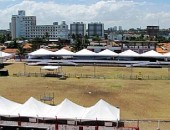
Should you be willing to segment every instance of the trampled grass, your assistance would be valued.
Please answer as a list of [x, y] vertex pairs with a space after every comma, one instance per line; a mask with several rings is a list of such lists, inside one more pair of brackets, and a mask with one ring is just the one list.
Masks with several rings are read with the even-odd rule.
[[[161, 119], [166, 120], [170, 119], [170, 80], [129, 80], [115, 79], [114, 76], [120, 74], [128, 75], [132, 74], [137, 76], [140, 71], [144, 75], [155, 76], [159, 75], [166, 76], [168, 75], [168, 68], [133, 68], [133, 71], [129, 68], [123, 67], [102, 67], [98, 66], [74, 67], [62, 67], [62, 71], [65, 73], [75, 75], [79, 74], [102, 75], [106, 77], [105, 79], [103, 78], [99, 79], [93, 78], [68, 78], [65, 80], [59, 80], [58, 78], [40, 77], [14, 77], [12, 73], [24, 72], [24, 65], [21, 63], [17, 63], [4, 67], [9, 70], [10, 76], [6, 77], [0, 77], [0, 95], [17, 102], [23, 103], [32, 96], [38, 99], [45, 93], [54, 93], [55, 97], [55, 105], [67, 98], [74, 102], [83, 106], [89, 106], [94, 105], [99, 99], [103, 99], [111, 104], [120, 108], [121, 112], [121, 119]], [[31, 73], [40, 72], [40, 66], [26, 66], [25, 71]], [[44, 69], [43, 72], [47, 72]]]

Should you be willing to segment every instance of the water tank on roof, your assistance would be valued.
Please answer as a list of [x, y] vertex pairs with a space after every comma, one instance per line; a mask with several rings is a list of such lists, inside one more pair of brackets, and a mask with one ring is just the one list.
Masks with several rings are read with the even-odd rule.
[[53, 22], [53, 25], [58, 25], [58, 22]]

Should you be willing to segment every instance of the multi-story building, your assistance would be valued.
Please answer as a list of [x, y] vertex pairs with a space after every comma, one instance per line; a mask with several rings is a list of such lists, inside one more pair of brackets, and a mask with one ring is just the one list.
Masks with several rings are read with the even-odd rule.
[[158, 42], [156, 41], [122, 41], [122, 45], [121, 43], [122, 47], [121, 47], [123, 52], [124, 51], [131, 49], [129, 50], [131, 50], [136, 52], [140, 54], [151, 50], [156, 50], [156, 47]]
[[72, 22], [74, 23], [70, 24], [70, 35], [72, 35], [72, 34], [85, 36], [86, 34], [86, 24], [85, 24], [82, 22]]
[[147, 26], [147, 34], [151, 37], [158, 36], [159, 30], [159, 26]]
[[121, 25], [120, 27], [119, 25], [119, 31], [122, 31], [123, 30]]
[[36, 25], [36, 16], [25, 16], [25, 12], [24, 10], [20, 10], [19, 12], [18, 10], [18, 15], [12, 15], [10, 26], [11, 33], [12, 35], [12, 39], [22, 37], [29, 39], [32, 39], [37, 37], [42, 38], [47, 36], [47, 33], [49, 37], [47, 38], [52, 39], [57, 39], [59, 38], [64, 39], [68, 39], [68, 25], [67, 25], [64, 20], [59, 26], [57, 22], [54, 22], [53, 25]]
[[53, 25], [40, 25], [30, 26], [29, 30], [27, 30], [26, 37], [26, 38], [31, 39], [38, 37], [41, 38], [45, 38], [48, 34], [48, 39], [59, 39], [57, 38], [64, 39], [68, 39], [68, 26], [65, 22], [64, 20], [59, 26], [58, 23], [59, 22], [54, 22]]
[[89, 23], [88, 26], [88, 36], [90, 37], [94, 37], [92, 36], [98, 35], [100, 37], [104, 37], [104, 24], [99, 22], [100, 23]]
[[28, 31], [31, 26], [35, 26], [36, 24], [36, 16], [25, 16], [25, 11], [23, 10], [19, 10], [18, 13], [18, 15], [12, 15], [10, 27], [12, 38], [12, 39], [22, 37], [26, 37], [27, 29]]

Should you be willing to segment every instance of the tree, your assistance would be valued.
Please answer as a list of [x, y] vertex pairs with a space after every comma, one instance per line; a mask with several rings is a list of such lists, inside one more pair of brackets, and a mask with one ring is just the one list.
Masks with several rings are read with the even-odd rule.
[[6, 40], [5, 35], [1, 34], [0, 34], [0, 43], [4, 43], [6, 41], [5, 38]]
[[31, 41], [32, 47], [32, 51], [34, 51], [40, 48], [40, 45], [44, 44], [43, 43], [43, 39], [41, 38], [35, 37], [37, 38], [35, 38]]
[[8, 33], [7, 32], [6, 39], [8, 41], [10, 41], [12, 38], [10, 34]]
[[48, 41], [49, 41], [49, 38], [50, 36], [48, 32], [46, 32], [45, 35], [45, 40]]
[[19, 57], [21, 62], [23, 58], [25, 53], [25, 50], [21, 44], [20, 46], [18, 46], [17, 50], [18, 49], [17, 54]]
[[89, 43], [88, 36], [87, 35], [83, 36], [80, 34], [75, 34], [77, 35], [72, 35], [72, 37], [74, 41], [74, 43], [72, 45], [73, 51], [78, 51], [84, 48], [88, 48], [86, 47], [88, 46], [90, 42]]
[[58, 49], [60, 49], [64, 47], [63, 42], [63, 41], [60, 37], [58, 40]]
[[105, 41], [106, 40], [108, 39], [108, 34], [104, 34]]
[[72, 37], [73, 41], [74, 40], [76, 39], [76, 35], [73, 33], [71, 37]]
[[19, 46], [19, 44], [16, 40], [15, 38], [11, 43], [10, 41], [10, 45], [9, 43], [8, 48], [18, 48]]

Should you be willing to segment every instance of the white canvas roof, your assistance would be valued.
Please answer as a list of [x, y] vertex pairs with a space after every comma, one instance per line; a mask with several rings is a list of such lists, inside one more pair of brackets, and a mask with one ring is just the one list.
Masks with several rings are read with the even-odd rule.
[[15, 110], [21, 106], [21, 104], [11, 101], [5, 98], [0, 96], [0, 115], [9, 115], [9, 113]]
[[41, 69], [48, 70], [56, 70], [62, 67], [60, 66], [45, 66], [41, 67]]
[[69, 56], [70, 56], [74, 55], [74, 53], [63, 48], [64, 49], [61, 49], [53, 53], [56, 55]]
[[54, 52], [52, 52], [48, 50], [42, 48], [40, 49], [39, 49], [33, 52], [28, 54], [29, 55], [35, 56], [48, 55], [54, 55]]
[[163, 57], [170, 57], [170, 52], [163, 54]]
[[106, 49], [98, 53], [97, 54], [97, 55], [102, 56], [117, 56], [118, 54], [108, 49]]
[[118, 56], [132, 57], [138, 57], [139, 55], [139, 54], [131, 50], [126, 50], [126, 51], [119, 53]]
[[50, 111], [51, 107], [51, 106], [39, 101], [32, 97], [30, 98], [22, 105], [17, 109], [15, 111], [11, 112], [11, 115], [14, 116], [19, 116], [19, 115], [23, 117], [45, 117], [48, 112]]
[[94, 120], [109, 121], [115, 121], [120, 120], [120, 109], [117, 108], [113, 106], [101, 99], [102, 100], [100, 100], [93, 106], [87, 109], [82, 118], [82, 120]]
[[95, 56], [96, 54], [96, 53], [86, 49], [83, 49], [75, 53], [76, 56]]
[[53, 109], [50, 113], [48, 113], [49, 115], [57, 117], [57, 119], [80, 119], [82, 115], [84, 112], [85, 108], [81, 106], [74, 103], [67, 99], [65, 99], [65, 100], [55, 107]]
[[0, 58], [5, 58], [13, 56], [11, 54], [0, 51]]
[[35, 99], [32, 97], [27, 100], [24, 104], [19, 104], [8, 100], [2, 97], [0, 97], [0, 115], [6, 116], [17, 117], [21, 116], [22, 117], [27, 117], [42, 118], [47, 120], [50, 119], [65, 119], [80, 120], [85, 121], [89, 120], [90, 121], [94, 120], [107, 121], [115, 121], [120, 120], [120, 109], [117, 108], [111, 105], [103, 100], [98, 101], [94, 106], [87, 108], [84, 107], [76, 104], [67, 99], [66, 99], [58, 105], [56, 106], [51, 106], [44, 103]]
[[151, 50], [147, 52], [141, 54], [142, 57], [163, 57], [163, 55], [153, 50]]

